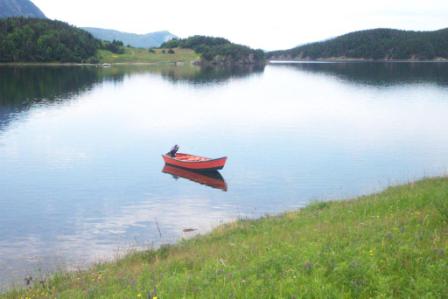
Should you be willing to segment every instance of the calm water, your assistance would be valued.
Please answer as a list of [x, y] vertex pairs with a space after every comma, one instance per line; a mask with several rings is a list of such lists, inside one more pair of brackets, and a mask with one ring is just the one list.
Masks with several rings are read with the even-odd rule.
[[[448, 64], [369, 64], [365, 63], [337, 64], [308, 63], [288, 65], [269, 65], [265, 69], [201, 71], [192, 67], [120, 67], [104, 68], [82, 67], [0, 67], [0, 286], [21, 282], [26, 274], [41, 275], [60, 269], [76, 269], [97, 261], [110, 259], [132, 248], [156, 246], [190, 236], [182, 229], [193, 228], [202, 233], [221, 223], [244, 217], [256, 217], [302, 207], [312, 200], [343, 198], [378, 191], [389, 185], [429, 176], [446, 174], [448, 167]], [[183, 151], [214, 157], [227, 155], [229, 160], [220, 177], [198, 178], [188, 173], [164, 174], [161, 154], [177, 142]]]

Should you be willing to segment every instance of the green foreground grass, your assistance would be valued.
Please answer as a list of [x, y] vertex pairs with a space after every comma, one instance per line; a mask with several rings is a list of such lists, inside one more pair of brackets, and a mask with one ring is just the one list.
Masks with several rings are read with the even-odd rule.
[[29, 289], [16, 290], [4, 295], [3, 298], [146, 298], [147, 291], [157, 287], [159, 298], [351, 298], [355, 297], [443, 298], [448, 296], [448, 178], [428, 179], [402, 186], [388, 188], [384, 192], [347, 201], [319, 202], [300, 210], [273, 217], [266, 217], [256, 220], [243, 220], [218, 227], [211, 233], [153, 251], [137, 252], [115, 262], [98, 265], [88, 271], [57, 274], [45, 283], [37, 284]]
[[199, 55], [192, 50], [188, 49], [173, 49], [175, 53], [173, 54], [168, 53], [168, 49], [154, 49], [153, 53], [149, 52], [148, 49], [138, 48], [132, 48], [126, 47], [124, 54], [116, 54], [111, 52], [107, 50], [98, 50], [98, 57], [101, 63], [165, 63], [184, 62], [189, 63], [200, 59]]

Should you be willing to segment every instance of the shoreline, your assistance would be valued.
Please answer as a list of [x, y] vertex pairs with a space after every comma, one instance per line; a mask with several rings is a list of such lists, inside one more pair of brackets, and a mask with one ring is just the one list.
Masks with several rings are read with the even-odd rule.
[[50, 62], [24, 62], [4, 63], [0, 63], [0, 67], [3, 66], [80, 66], [101, 67], [117, 66], [126, 65], [169, 65], [182, 66], [188, 64], [194, 65], [194, 61], [187, 61], [189, 62], [181, 61], [174, 62], [168, 61], [162, 61], [158, 62], [132, 62], [102, 63], [95, 64], [89, 63], [72, 63]]
[[[159, 62], [131, 62], [101, 63], [96, 64], [88, 63], [72, 63], [50, 62], [24, 62], [4, 63], [0, 63], [0, 67], [5, 66], [75, 66], [104, 67], [116, 66], [131, 65], [140, 65], [144, 66], [159, 65], [167, 65], [182, 66], [189, 64], [196, 66], [202, 66], [195, 61], [179, 61], [175, 62], [167, 61], [161, 61]], [[376, 60], [364, 60], [336, 59], [334, 60], [267, 60], [266, 64], [288, 64], [313, 63], [448, 63], [448, 60]]]
[[233, 297], [272, 296], [287, 297], [308, 294], [312, 297], [324, 297], [328, 295], [347, 297], [420, 297], [429, 290], [436, 296], [442, 294], [448, 279], [447, 266], [448, 237], [443, 229], [448, 221], [448, 177], [435, 177], [388, 188], [380, 192], [345, 200], [314, 202], [301, 209], [252, 220], [240, 220], [218, 226], [209, 233], [163, 246], [158, 249], [135, 252], [117, 260], [96, 265], [85, 271], [56, 273], [44, 282], [37, 283], [29, 289], [15, 289], [0, 295], [0, 298], [38, 297], [43, 298], [64, 298], [90, 296], [109, 297], [113, 295], [125, 298], [145, 297], [147, 292], [156, 286], [159, 296], [166, 298], [192, 297], [209, 298], [219, 290], [223, 298]]
[[313, 60], [305, 59], [290, 59], [292, 60], [284, 59], [268, 59], [268, 64], [304, 63], [448, 63], [448, 59], [442, 60], [385, 60], [387, 59], [381, 60], [357, 59], [335, 58], [331, 58], [327, 59], [317, 59]]

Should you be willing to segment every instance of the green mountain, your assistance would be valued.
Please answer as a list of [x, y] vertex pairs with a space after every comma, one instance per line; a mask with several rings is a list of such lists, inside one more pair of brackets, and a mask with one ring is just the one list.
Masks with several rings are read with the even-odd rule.
[[38, 18], [47, 18], [40, 9], [29, 0], [0, 0], [0, 18], [5, 18], [18, 16]]
[[235, 44], [223, 38], [203, 36], [196, 35], [185, 39], [173, 39], [161, 45], [162, 48], [186, 48], [191, 49], [201, 55], [201, 64], [204, 65], [224, 66], [247, 65], [265, 65], [265, 53], [259, 49], [255, 50], [243, 45]]
[[83, 29], [91, 33], [95, 37], [99, 39], [112, 42], [113, 40], [117, 40], [122, 41], [125, 45], [129, 45], [133, 47], [144, 48], [148, 48], [159, 47], [163, 43], [168, 41], [176, 37], [176, 36], [167, 31], [162, 31], [154, 32], [146, 34], [138, 34], [122, 32], [114, 30], [88, 27], [85, 27], [81, 29]]
[[278, 60], [287, 59], [305, 60], [322, 59], [353, 59], [376, 60], [443, 60], [448, 59], [448, 28], [435, 31], [408, 31], [389, 29], [376, 29], [360, 31], [346, 34], [329, 40], [307, 44], [287, 50], [275, 51], [267, 53], [268, 59]]
[[0, 62], [95, 62], [97, 50], [103, 46], [101, 42], [93, 37], [91, 34], [83, 30], [69, 25], [63, 22], [44, 19], [17, 17], [0, 19]]

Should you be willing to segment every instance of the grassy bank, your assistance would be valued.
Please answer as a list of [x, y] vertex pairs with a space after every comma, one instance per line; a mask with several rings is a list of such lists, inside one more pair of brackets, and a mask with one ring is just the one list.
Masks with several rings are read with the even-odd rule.
[[167, 49], [154, 49], [153, 52], [148, 51], [148, 49], [138, 48], [132, 48], [126, 47], [124, 54], [116, 54], [106, 50], [98, 50], [98, 56], [101, 63], [162, 63], [185, 62], [189, 63], [199, 59], [199, 55], [192, 50], [188, 49], [173, 49], [174, 53], [169, 53]]
[[147, 291], [157, 287], [159, 298], [337, 298], [362, 297], [441, 298], [448, 295], [448, 178], [438, 178], [425, 180], [402, 186], [390, 188], [381, 193], [358, 198], [353, 200], [315, 203], [301, 210], [274, 217], [266, 217], [255, 221], [244, 220], [219, 227], [210, 234], [152, 251], [134, 253], [116, 262], [99, 265], [86, 272], [59, 274], [46, 282], [37, 284], [28, 290], [12, 291], [2, 297], [11, 298], [146, 298]]

